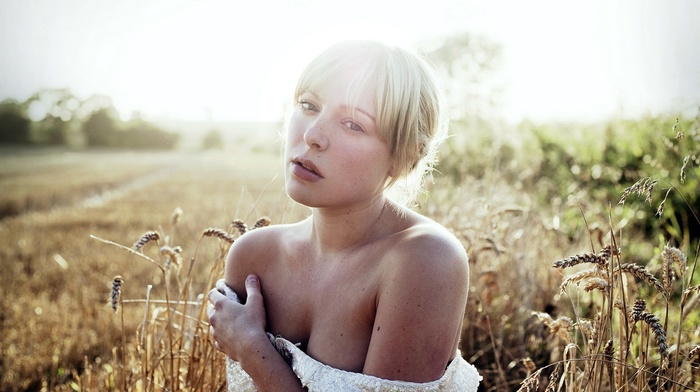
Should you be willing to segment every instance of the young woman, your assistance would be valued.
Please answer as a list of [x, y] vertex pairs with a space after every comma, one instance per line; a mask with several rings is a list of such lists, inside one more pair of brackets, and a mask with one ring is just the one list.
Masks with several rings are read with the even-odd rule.
[[430, 167], [443, 130], [444, 116], [440, 93], [428, 67], [420, 57], [408, 51], [374, 42], [354, 41], [335, 45], [316, 58], [302, 73], [295, 92], [295, 104], [286, 126], [285, 168], [286, 190], [291, 199], [310, 208], [312, 214], [302, 222], [267, 227], [249, 232], [233, 243], [227, 258], [225, 277], [209, 295], [211, 332], [218, 348], [230, 358], [227, 370], [229, 390], [290, 391], [394, 391], [445, 390], [476, 391], [480, 378], [475, 368], [462, 359], [458, 347], [469, 283], [467, 255], [461, 243], [441, 225], [408, 209], [387, 194], [402, 188], [398, 195], [415, 194], [426, 169]]

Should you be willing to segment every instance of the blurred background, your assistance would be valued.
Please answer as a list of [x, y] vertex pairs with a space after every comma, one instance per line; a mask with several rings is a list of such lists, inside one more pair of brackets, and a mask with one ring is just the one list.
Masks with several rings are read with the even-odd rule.
[[[280, 123], [298, 74], [311, 57], [340, 38], [374, 38], [417, 48], [448, 71], [445, 84], [450, 93], [456, 117], [487, 117], [508, 122], [595, 121], [668, 113], [693, 115], [700, 101], [700, 5], [694, 0], [646, 1], [515, 1], [438, 0], [430, 2], [372, 1], [337, 2], [316, 0], [288, 0], [248, 2], [204, 1], [101, 1], [72, 0], [60, 1], [0, 1], [0, 99], [6, 107], [17, 101], [32, 122], [51, 121], [54, 128], [84, 120], [100, 109], [109, 108], [118, 121], [147, 121], [163, 129], [179, 133], [217, 128], [224, 132], [250, 127], [250, 123]], [[35, 139], [64, 137], [66, 143], [82, 143], [67, 130], [68, 135], [35, 135]], [[183, 145], [192, 143], [187, 133]]]
[[[197, 1], [167, 0], [0, 0], [0, 391], [161, 390], [209, 391], [225, 389], [224, 359], [208, 338], [202, 299], [222, 273], [226, 248], [244, 222], [252, 228], [259, 217], [268, 216], [272, 224], [294, 222], [310, 213], [286, 197], [280, 161], [280, 131], [298, 74], [311, 58], [338, 39], [376, 38], [418, 50], [435, 64], [450, 104], [451, 135], [441, 149], [440, 162], [413, 208], [443, 224], [458, 237], [469, 254], [471, 282], [461, 343], [462, 353], [483, 375], [480, 391], [538, 390], [609, 391], [623, 385], [631, 391], [659, 390], [661, 372], [683, 390], [700, 390], [700, 288], [700, 272], [696, 273], [700, 244], [700, 1], [692, 0], [529, 0], [334, 1], [320, 0]], [[633, 275], [622, 281], [600, 273], [602, 265], [573, 275], [552, 267], [555, 260], [597, 260], [589, 254], [613, 243], [623, 249], [615, 259]], [[666, 333], [671, 366], [650, 341], [651, 331], [628, 321], [626, 305], [640, 298], [664, 325], [655, 324], [653, 334]], [[153, 230], [159, 239], [141, 244], [141, 258], [126, 250]], [[121, 249], [96, 240], [94, 236], [122, 245]]]

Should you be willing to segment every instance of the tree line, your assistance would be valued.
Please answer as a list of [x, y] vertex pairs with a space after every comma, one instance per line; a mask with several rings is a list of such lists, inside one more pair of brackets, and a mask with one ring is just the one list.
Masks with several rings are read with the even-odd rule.
[[10, 98], [0, 102], [0, 144], [69, 146], [74, 147], [105, 148], [147, 149], [170, 150], [176, 148], [180, 138], [179, 134], [166, 131], [142, 119], [138, 114], [128, 121], [122, 121], [110, 98], [102, 95], [94, 95], [84, 100], [79, 99], [67, 89], [43, 89], [22, 102]]
[[[179, 141], [179, 134], [165, 131], [145, 121], [138, 114], [128, 121], [121, 120], [109, 97], [94, 95], [85, 100], [78, 99], [67, 89], [45, 89], [34, 94], [24, 102], [8, 99], [0, 103], [0, 144], [39, 145], [57, 145], [81, 147], [147, 149], [175, 149]], [[449, 140], [450, 148], [460, 145], [468, 145], [472, 134], [483, 135], [485, 130], [493, 131], [498, 122], [494, 118], [503, 86], [499, 73], [502, 64], [502, 49], [500, 44], [483, 36], [463, 32], [446, 37], [436, 45], [426, 44], [422, 51], [435, 65], [445, 85], [445, 92], [451, 105], [450, 109], [451, 129], [456, 136]], [[224, 147], [221, 132], [213, 129], [201, 141], [201, 149], [220, 149]]]

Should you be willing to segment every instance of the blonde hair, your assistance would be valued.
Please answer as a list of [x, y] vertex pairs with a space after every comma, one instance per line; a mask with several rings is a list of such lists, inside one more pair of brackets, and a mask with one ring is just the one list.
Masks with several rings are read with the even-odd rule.
[[381, 139], [389, 145], [394, 165], [393, 175], [385, 186], [391, 198], [402, 204], [411, 203], [423, 188], [423, 178], [436, 162], [437, 147], [445, 137], [447, 122], [443, 107], [443, 99], [432, 69], [424, 58], [408, 50], [373, 41], [348, 41], [334, 45], [315, 58], [301, 74], [294, 94], [294, 103], [306, 92], [342, 71], [351, 67], [357, 74], [348, 91], [348, 104], [354, 109], [360, 92], [375, 89], [376, 124]]

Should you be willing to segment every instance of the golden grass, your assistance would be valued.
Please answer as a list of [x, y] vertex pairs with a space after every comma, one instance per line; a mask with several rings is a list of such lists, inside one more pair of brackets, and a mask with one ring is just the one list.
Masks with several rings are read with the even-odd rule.
[[[137, 182], [139, 187], [130, 187], [119, 197], [86, 206], [81, 202], [87, 196], [81, 187], [73, 187], [70, 181], [59, 191], [74, 203], [61, 202], [44, 210], [28, 210], [0, 221], [0, 259], [4, 263], [0, 275], [0, 359], [0, 390], [29, 390], [65, 388], [65, 383], [79, 375], [91, 374], [92, 380], [104, 381], [113, 356], [113, 348], [118, 347], [123, 330], [129, 342], [143, 321], [143, 307], [128, 301], [144, 299], [147, 288], [151, 284], [150, 298], [160, 301], [165, 298], [165, 276], [158, 268], [134, 255], [91, 239], [90, 235], [130, 244], [139, 239], [144, 230], [162, 231], [162, 227], [171, 227], [163, 244], [174, 244], [189, 252], [182, 255], [186, 266], [202, 229], [213, 224], [226, 225], [236, 216], [249, 220], [262, 216], [257, 209], [264, 205], [266, 211], [279, 219], [300, 217], [304, 210], [286, 202], [281, 179], [274, 177], [280, 164], [275, 156], [238, 154], [235, 162], [224, 154], [176, 154], [164, 155], [107, 153], [104, 159], [111, 165], [104, 165], [99, 154], [87, 153], [76, 160], [82, 163], [81, 172], [95, 171], [87, 177], [111, 181], [111, 169], [118, 172], [131, 183]], [[61, 160], [63, 153], [46, 154], [42, 152], [31, 163], [37, 183], [42, 175], [47, 183], [56, 183], [55, 172], [43, 170], [55, 160]], [[125, 281], [122, 289], [124, 330], [110, 308], [111, 282], [115, 275], [121, 275]], [[210, 257], [195, 268], [190, 285], [198, 292], [206, 292], [209, 272], [215, 260]], [[12, 174], [2, 155], [0, 165], [6, 175], [4, 189], [20, 194], [24, 186], [22, 178], [27, 168]], [[155, 162], [167, 175], [153, 178], [143, 169], [150, 167], [144, 162]], [[201, 254], [211, 255], [219, 246], [204, 242], [200, 247]], [[169, 218], [179, 206], [183, 211], [174, 226]], [[157, 247], [144, 246], [144, 250], [149, 256], [161, 250]], [[240, 159], [257, 162], [241, 168]], [[113, 165], [125, 159], [135, 164]], [[140, 182], [144, 176], [150, 180]]]
[[[83, 188], [70, 181], [52, 191], [62, 201], [39, 209], [30, 208], [0, 221], [0, 258], [5, 266], [0, 272], [0, 328], [0, 390], [224, 390], [224, 358], [212, 347], [205, 312], [206, 294], [223, 272], [224, 255], [231, 241], [262, 225], [299, 220], [308, 210], [288, 201], [278, 176], [280, 161], [274, 153], [239, 153], [233, 158], [225, 153], [191, 154], [127, 154], [133, 163], [118, 167], [97, 163], [104, 157], [89, 153], [74, 159], [71, 166], [92, 184]], [[594, 246], [587, 232], [573, 239], [561, 233], [545, 214], [538, 212], [528, 194], [500, 181], [467, 178], [459, 187], [440, 180], [430, 186], [431, 197], [420, 201], [419, 210], [447, 226], [461, 240], [470, 256], [471, 284], [461, 345], [465, 358], [476, 365], [484, 377], [481, 390], [645, 391], [699, 389], [700, 347], [696, 340], [698, 316], [692, 313], [700, 301], [700, 291], [684, 273], [685, 253], [673, 246], [659, 247], [658, 264], [641, 265], [626, 258], [625, 247], [608, 231], [609, 245], [595, 244], [600, 251], [578, 252]], [[38, 182], [55, 183], [56, 172], [43, 170], [62, 157], [57, 152], [22, 161], [32, 167], [3, 166], [3, 184], [14, 194], [27, 193], [21, 178], [30, 175]], [[118, 193], [102, 203], [82, 204], [91, 189], [99, 189], [100, 177]], [[647, 194], [649, 181], [626, 195]], [[105, 155], [106, 163], [121, 161], [117, 152]]]
[[177, 162], [175, 155], [164, 153], [145, 154], [108, 152], [75, 152], [60, 150], [23, 150], [17, 151], [3, 151], [0, 172], [0, 218], [33, 211], [45, 212], [60, 207], [84, 203], [98, 203], [102, 200], [117, 196], [114, 192], [119, 189], [135, 189], [151, 181], [168, 175], [170, 167]]
[[[534, 313], [549, 329], [550, 335], [566, 344], [561, 358], [545, 367], [557, 366], [549, 377], [550, 385], [554, 382], [568, 391], [605, 391], [609, 390], [632, 391], [661, 391], [696, 390], [700, 385], [700, 380], [696, 377], [697, 367], [692, 351], [694, 347], [693, 338], [699, 331], [696, 316], [694, 324], [685, 318], [688, 314], [687, 299], [696, 287], [691, 285], [698, 258], [688, 274], [687, 257], [677, 248], [667, 245], [660, 251], [662, 262], [659, 279], [644, 267], [633, 263], [622, 263], [624, 255], [617, 246], [606, 245], [600, 252], [574, 255], [552, 263], [555, 268], [570, 268], [585, 263], [593, 263], [594, 267], [579, 271], [566, 277], [560, 288], [564, 294], [568, 285], [574, 283], [587, 293], [586, 298], [579, 293], [569, 293], [574, 307], [576, 322], [564, 317], [566, 334], [560, 333], [561, 327], [554, 327], [560, 319], [554, 320], [546, 313]], [[530, 374], [521, 385], [520, 391], [537, 390], [543, 376], [539, 371]], [[671, 345], [669, 334], [677, 330], [676, 341]], [[560, 365], [569, 370], [561, 375], [557, 374]], [[639, 287], [634, 277], [646, 284], [647, 288]], [[647, 311], [647, 300], [654, 304], [653, 310]], [[650, 347], [650, 335], [654, 335], [654, 347]], [[612, 236], [613, 244], [617, 240]]]

